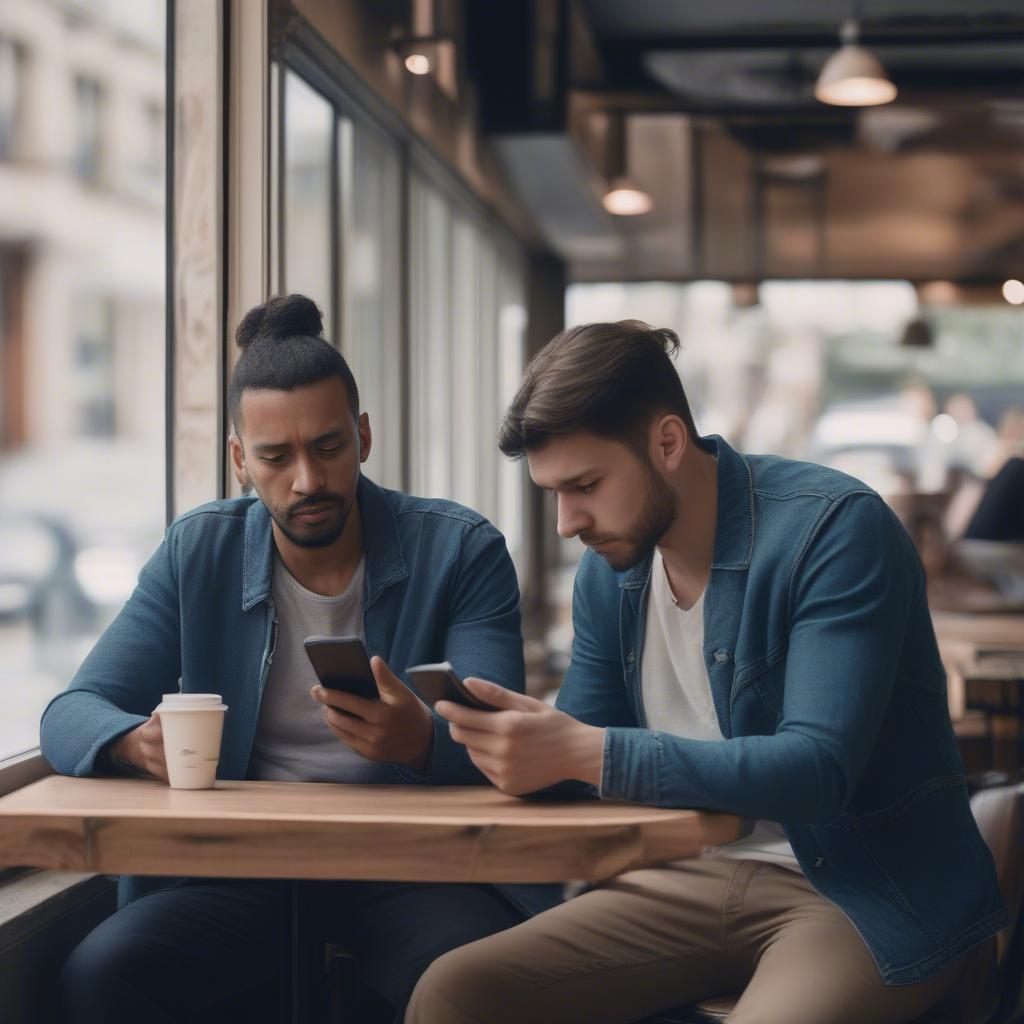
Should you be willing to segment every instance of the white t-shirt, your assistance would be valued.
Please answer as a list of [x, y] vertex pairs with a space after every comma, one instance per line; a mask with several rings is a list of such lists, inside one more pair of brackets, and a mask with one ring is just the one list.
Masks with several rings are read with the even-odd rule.
[[262, 699], [247, 777], [259, 780], [355, 783], [373, 781], [381, 766], [362, 757], [334, 735], [323, 718], [322, 705], [311, 697], [310, 690], [318, 681], [302, 642], [308, 635], [357, 636], [364, 639], [363, 604], [365, 558], [361, 560], [344, 592], [336, 596], [321, 596], [301, 586], [275, 552], [273, 572], [272, 595], [278, 619], [277, 640]]
[[[725, 741], [718, 722], [703, 654], [704, 626], [704, 594], [689, 610], [677, 605], [669, 584], [661, 552], [656, 547], [648, 592], [646, 625], [640, 675], [643, 704], [648, 728], [687, 739]], [[707, 849], [702, 856], [768, 861], [797, 871], [801, 870], [781, 825], [773, 821], [757, 820], [750, 834], [734, 842]]]

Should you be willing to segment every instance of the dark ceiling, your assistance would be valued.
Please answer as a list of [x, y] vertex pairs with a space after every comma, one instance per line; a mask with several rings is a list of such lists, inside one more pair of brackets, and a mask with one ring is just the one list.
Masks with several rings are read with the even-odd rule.
[[[836, 47], [838, 25], [852, 11], [849, 1], [737, 0], [717, 4], [670, 0], [577, 0], [560, 21], [550, 13], [528, 27], [533, 49], [522, 96], [502, 80], [502, 101], [487, 104], [485, 68], [484, 112], [499, 153], [548, 242], [566, 258], [575, 280], [797, 277], [892, 277], [992, 281], [1024, 272], [1024, 0], [867, 0], [861, 6], [861, 40], [882, 60], [900, 95], [891, 105], [860, 110], [824, 106], [813, 98], [813, 84], [823, 63]], [[635, 219], [612, 218], [600, 207], [609, 111], [625, 116], [629, 171], [654, 198], [653, 212]]]

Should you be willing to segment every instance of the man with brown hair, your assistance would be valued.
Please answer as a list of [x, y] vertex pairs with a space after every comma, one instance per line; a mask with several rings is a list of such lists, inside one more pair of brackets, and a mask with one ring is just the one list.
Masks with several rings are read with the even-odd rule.
[[945, 680], [926, 603], [923, 571], [911, 541], [880, 497], [859, 481], [824, 467], [736, 452], [719, 437], [700, 438], [672, 360], [679, 341], [672, 332], [630, 321], [574, 327], [558, 336], [531, 362], [498, 439], [504, 454], [527, 457], [532, 479], [558, 499], [558, 531], [587, 545], [574, 585], [574, 653], [555, 708], [476, 679], [468, 683], [478, 696], [502, 709], [494, 714], [438, 704], [476, 765], [503, 791], [514, 794], [583, 787], [599, 797], [669, 807], [709, 807], [751, 818], [752, 833], [695, 859], [625, 873], [514, 928], [444, 955], [420, 979], [405, 1019], [410, 1024], [586, 1021], [613, 1024], [718, 994], [744, 991], [729, 1019], [734, 1024], [897, 1024], [920, 1015], [948, 992], [973, 948], [983, 963], [988, 939], [1008, 922], [989, 853], [973, 820], [947, 709]]

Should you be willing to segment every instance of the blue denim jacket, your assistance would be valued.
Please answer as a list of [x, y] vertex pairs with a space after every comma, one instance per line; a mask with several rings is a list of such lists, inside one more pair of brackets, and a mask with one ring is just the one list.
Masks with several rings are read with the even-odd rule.
[[[80, 776], [93, 774], [101, 747], [146, 721], [163, 693], [176, 692], [180, 676], [184, 692], [219, 692], [228, 707], [217, 774], [222, 779], [245, 779], [275, 642], [277, 621], [271, 595], [273, 544], [269, 512], [256, 497], [211, 502], [178, 517], [141, 573], [136, 590], [85, 660], [69, 686], [44, 711], [41, 727], [42, 754], [59, 773]], [[408, 666], [448, 659], [460, 676], [478, 675], [523, 692], [524, 674], [517, 579], [502, 535], [478, 513], [449, 501], [423, 499], [384, 489], [362, 477], [357, 488], [365, 547], [364, 626], [368, 653], [381, 655], [400, 678]], [[464, 747], [450, 739], [447, 722], [435, 715], [433, 747], [426, 776], [398, 763], [368, 763], [358, 782], [464, 784], [486, 781], [470, 761]], [[512, 886], [507, 891], [522, 908], [533, 911], [552, 905], [559, 896], [554, 887]], [[122, 894], [133, 895], [139, 887], [127, 886]]]
[[574, 584], [574, 652], [557, 706], [588, 723], [607, 727], [601, 796], [666, 807], [706, 807], [781, 822], [808, 881], [848, 916], [870, 949], [886, 984], [923, 980], [1010, 922], [998, 888], [992, 857], [974, 822], [948, 712], [946, 684], [926, 601], [924, 573], [912, 542], [881, 497], [859, 481], [823, 467], [764, 456], [742, 456], [714, 436], [718, 465], [718, 508], [714, 555], [704, 603], [704, 657], [723, 741], [691, 741], [645, 728], [640, 678], [650, 560], [619, 574], [592, 552], [585, 553]]

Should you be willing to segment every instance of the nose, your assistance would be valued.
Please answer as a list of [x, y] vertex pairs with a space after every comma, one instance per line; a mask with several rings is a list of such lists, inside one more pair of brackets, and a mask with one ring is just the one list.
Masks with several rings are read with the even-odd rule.
[[565, 496], [559, 495], [557, 499], [557, 531], [560, 536], [566, 539], [570, 539], [592, 524], [591, 518], [574, 502]]
[[297, 493], [305, 495], [314, 495], [324, 486], [325, 478], [313, 461], [304, 453], [295, 460], [295, 475], [292, 485], [292, 490]]

